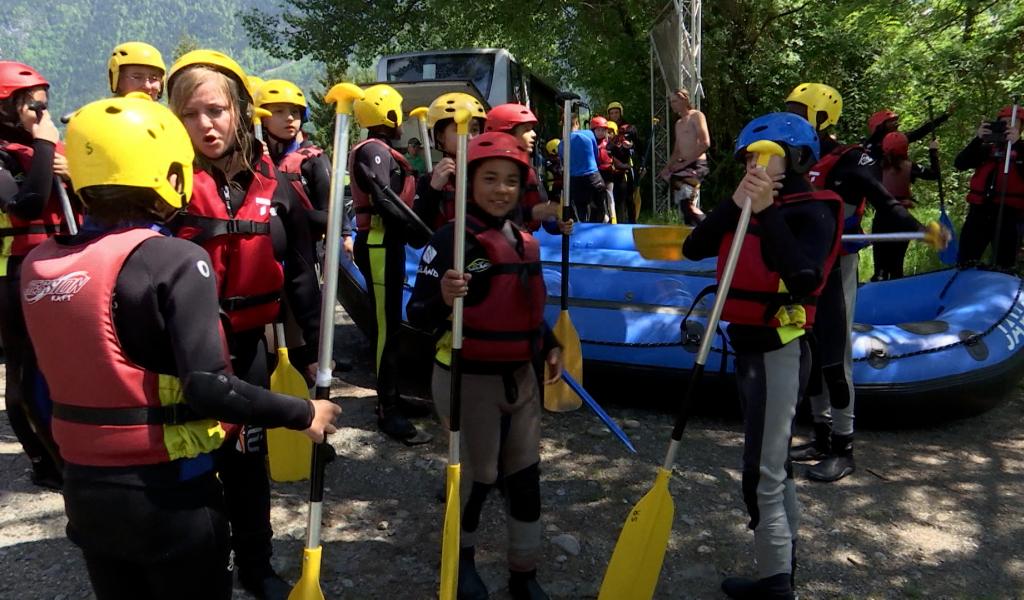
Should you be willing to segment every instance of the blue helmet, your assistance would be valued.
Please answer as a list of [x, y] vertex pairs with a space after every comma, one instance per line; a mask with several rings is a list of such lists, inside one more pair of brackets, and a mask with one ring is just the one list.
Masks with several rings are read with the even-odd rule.
[[820, 158], [820, 146], [817, 132], [807, 120], [795, 114], [784, 112], [764, 114], [752, 120], [743, 129], [737, 138], [734, 153], [737, 160], [742, 160], [744, 152], [749, 145], [757, 141], [766, 140], [776, 142], [785, 148], [791, 169], [803, 172]]

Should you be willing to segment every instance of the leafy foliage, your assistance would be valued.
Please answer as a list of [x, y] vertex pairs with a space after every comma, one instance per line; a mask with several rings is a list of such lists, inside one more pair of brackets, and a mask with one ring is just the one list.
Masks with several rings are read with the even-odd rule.
[[51, 104], [55, 115], [64, 114], [94, 99], [109, 95], [106, 68], [111, 49], [119, 43], [132, 40], [146, 41], [160, 49], [169, 67], [175, 57], [194, 47], [209, 47], [219, 49], [231, 55], [246, 69], [264, 78], [275, 77], [291, 78], [301, 85], [308, 86], [317, 80], [321, 69], [310, 59], [284, 61], [252, 46], [236, 15], [257, 5], [257, 0], [208, 0], [199, 3], [180, 0], [82, 0], [78, 2], [42, 3], [30, 0], [5, 0], [4, 10], [0, 12], [0, 58], [24, 62], [38, 69], [51, 83]]

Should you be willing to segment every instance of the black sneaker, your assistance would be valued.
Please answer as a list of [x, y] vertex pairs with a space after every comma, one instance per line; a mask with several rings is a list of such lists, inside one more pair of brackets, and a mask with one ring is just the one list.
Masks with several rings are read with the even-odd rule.
[[416, 427], [403, 415], [395, 411], [389, 411], [386, 415], [378, 417], [378, 426], [382, 432], [391, 437], [400, 440], [404, 440], [416, 436], [417, 432]]
[[244, 589], [259, 600], [287, 600], [292, 588], [293, 587], [274, 572], [272, 568], [268, 568], [257, 570], [239, 569], [239, 582]]
[[528, 572], [522, 572], [510, 571], [509, 586], [509, 592], [514, 600], [551, 600], [536, 580], [536, 569]]
[[810, 442], [792, 447], [789, 454], [790, 459], [796, 462], [819, 461], [829, 455], [830, 445], [831, 428], [829, 423], [815, 423], [814, 426], [813, 438]]
[[722, 582], [721, 589], [726, 595], [735, 600], [796, 600], [791, 583], [791, 575], [787, 573], [781, 573], [770, 577], [758, 580], [744, 577], [729, 577]]
[[396, 403], [398, 409], [402, 415], [408, 418], [420, 418], [432, 415], [434, 411], [433, 403], [431, 401], [421, 398], [409, 396], [400, 396]]

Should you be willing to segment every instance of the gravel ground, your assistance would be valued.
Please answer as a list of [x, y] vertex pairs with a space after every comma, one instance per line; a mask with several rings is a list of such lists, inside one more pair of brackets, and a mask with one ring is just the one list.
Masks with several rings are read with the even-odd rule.
[[[815, 484], [799, 478], [799, 494], [804, 507], [798, 582], [800, 598], [1024, 598], [1024, 395], [1020, 394], [984, 415], [928, 429], [858, 433], [858, 472], [836, 484]], [[435, 598], [443, 507], [434, 499], [443, 477], [447, 438], [433, 420], [420, 421], [436, 438], [427, 445], [409, 449], [378, 434], [373, 414], [374, 395], [367, 342], [350, 323], [338, 329], [338, 356], [357, 355], [354, 370], [344, 373], [332, 392], [345, 409], [341, 431], [330, 440], [341, 458], [329, 467], [324, 515], [322, 588], [328, 598], [416, 600]], [[671, 417], [665, 412], [605, 400], [611, 413], [625, 427], [641, 454], [632, 457], [588, 412], [544, 416], [542, 495], [545, 537], [539, 577], [553, 598], [594, 598], [628, 509], [650, 488], [671, 432]], [[741, 425], [733, 419], [704, 416], [691, 419], [670, 485], [677, 511], [656, 598], [724, 598], [717, 590], [722, 574], [752, 572], [752, 540], [740, 494]], [[79, 552], [65, 538], [61, 495], [37, 489], [29, 481], [29, 467], [4, 417], [0, 422], [0, 572], [8, 575], [0, 587], [0, 598], [76, 599], [93, 597]], [[275, 567], [290, 581], [298, 577], [305, 523], [306, 486], [300, 484], [274, 484]], [[477, 564], [495, 599], [505, 600], [504, 525], [500, 497], [495, 494], [485, 509]], [[238, 590], [234, 598], [249, 598]]]

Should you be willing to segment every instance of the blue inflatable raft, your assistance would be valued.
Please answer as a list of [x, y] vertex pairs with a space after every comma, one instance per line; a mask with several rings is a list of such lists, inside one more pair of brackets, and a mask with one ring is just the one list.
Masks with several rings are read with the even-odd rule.
[[[1024, 374], [1024, 281], [1014, 275], [972, 269], [939, 271], [888, 282], [863, 284], [858, 292], [853, 337], [854, 377], [857, 392], [858, 418], [894, 425], [977, 414], [997, 404]], [[597, 392], [625, 378], [633, 385], [642, 380], [658, 388], [668, 385], [675, 391], [683, 388], [673, 383], [691, 369], [714, 295], [703, 297], [688, 320], [684, 336], [682, 320], [701, 290], [714, 283], [715, 260], [671, 262], [646, 260], [634, 249], [631, 225], [582, 225], [571, 236], [569, 299], [571, 320], [580, 336], [586, 369], [586, 387]], [[373, 316], [360, 274], [353, 264], [343, 260], [338, 299], [364, 332], [372, 332]], [[561, 239], [542, 232], [538, 234], [549, 297], [546, 317], [553, 325], [559, 309]], [[729, 392], [732, 363], [723, 334], [718, 333], [706, 367], [710, 382]], [[431, 355], [429, 339], [409, 334], [405, 349], [410, 361]], [[414, 281], [420, 252], [407, 248], [407, 299]]]

